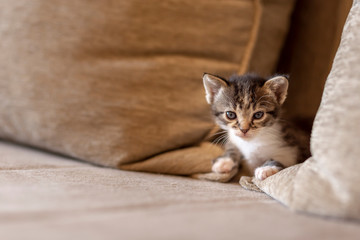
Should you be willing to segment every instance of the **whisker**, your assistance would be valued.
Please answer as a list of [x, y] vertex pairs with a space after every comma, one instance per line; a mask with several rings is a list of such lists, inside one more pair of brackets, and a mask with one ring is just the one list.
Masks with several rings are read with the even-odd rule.
[[211, 135], [212, 136], [223, 134], [227, 132], [225, 129], [224, 131], [218, 132]]
[[220, 141], [226, 137], [226, 135], [223, 135], [215, 139], [212, 143], [213, 144], [217, 145]]
[[213, 144], [218, 145], [218, 143], [221, 147], [223, 145], [221, 143], [229, 137], [227, 134], [225, 134], [221, 136], [216, 139], [212, 142]]
[[230, 137], [228, 135], [222, 142], [222, 146], [225, 146], [228, 142]]
[[225, 138], [221, 141], [220, 146], [225, 146], [225, 145], [229, 139], [229, 136], [225, 136], [227, 137]]

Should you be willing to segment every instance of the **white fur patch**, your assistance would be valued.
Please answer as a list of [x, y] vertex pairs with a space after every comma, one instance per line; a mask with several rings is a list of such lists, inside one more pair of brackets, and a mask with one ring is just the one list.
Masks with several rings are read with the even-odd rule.
[[280, 163], [286, 167], [296, 164], [298, 149], [292, 146], [288, 146], [282, 138], [281, 133], [281, 127], [277, 122], [272, 127], [266, 127], [260, 130], [255, 136], [248, 139], [243, 139], [235, 135], [234, 131], [232, 129], [229, 131], [230, 141], [236, 145], [244, 156], [244, 162], [251, 171], [254, 171], [257, 167], [261, 166], [264, 162], [272, 159]]
[[228, 157], [224, 157], [217, 159], [217, 161], [213, 164], [212, 169], [213, 172], [220, 173], [227, 173], [231, 171], [236, 165], [232, 159]]
[[274, 166], [265, 166], [263, 167], [259, 167], [255, 169], [255, 174], [254, 174], [257, 179], [262, 180], [266, 179], [266, 178], [271, 176], [275, 174], [281, 170], [278, 167]]

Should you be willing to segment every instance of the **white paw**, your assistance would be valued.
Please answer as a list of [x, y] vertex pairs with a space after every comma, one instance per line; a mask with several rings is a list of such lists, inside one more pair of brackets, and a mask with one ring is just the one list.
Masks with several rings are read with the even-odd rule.
[[212, 167], [212, 171], [218, 173], [227, 173], [231, 171], [236, 165], [232, 159], [228, 157], [221, 157], [223, 158], [218, 158], [216, 162], [214, 163]]
[[274, 166], [262, 166], [264, 167], [259, 167], [255, 169], [255, 177], [260, 180], [263, 180], [275, 174], [281, 170], [278, 167]]

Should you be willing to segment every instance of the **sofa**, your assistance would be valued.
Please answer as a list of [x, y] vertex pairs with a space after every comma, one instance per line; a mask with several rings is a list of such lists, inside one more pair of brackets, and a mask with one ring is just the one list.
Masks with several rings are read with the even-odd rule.
[[[93, 1], [0, 0], [0, 138], [0, 226], [2, 239], [227, 239], [238, 237], [248, 239], [316, 239], [357, 239], [360, 233], [359, 178], [358, 143], [360, 114], [357, 109], [360, 72], [356, 67], [360, 61], [359, 39], [360, 1], [289, 0], [190, 1], [186, 0], [170, 1], [151, 0]], [[211, 141], [216, 129], [206, 103], [201, 78], [204, 71], [227, 76], [233, 73], [257, 72], [265, 76], [278, 72], [290, 74], [289, 94], [285, 107], [286, 116], [310, 132], [312, 157], [303, 163], [286, 169], [263, 181], [254, 180], [247, 172], [220, 174], [211, 172], [211, 161], [224, 150]]]

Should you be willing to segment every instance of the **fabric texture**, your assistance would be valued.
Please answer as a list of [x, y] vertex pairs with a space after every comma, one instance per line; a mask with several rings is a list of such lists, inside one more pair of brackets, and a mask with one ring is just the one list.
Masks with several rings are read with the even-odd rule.
[[315, 119], [311, 140], [311, 148], [313, 156], [304, 163], [286, 169], [264, 181], [246, 181], [242, 179], [241, 184], [249, 188], [253, 188], [254, 184], [263, 191], [295, 210], [330, 216], [356, 219], [360, 219], [360, 189], [358, 184], [360, 180], [360, 163], [359, 159], [360, 153], [360, 125], [360, 110], [357, 106], [360, 102], [360, 55], [360, 2], [356, 0], [348, 16], [342, 36], [341, 42], [334, 61], [332, 69], [326, 83], [320, 107]]
[[[80, 0], [70, 1], [22, 0], [16, 1], [0, 0], [0, 137], [62, 154], [101, 165], [132, 170], [186, 175], [210, 172], [211, 160], [220, 154], [221, 149], [208, 143], [202, 143], [214, 125], [209, 113], [209, 108], [205, 101], [201, 77], [205, 71], [227, 76], [238, 71], [256, 70], [258, 56], [252, 54], [260, 49], [263, 54], [261, 66], [263, 72], [271, 72], [275, 65], [284, 36], [287, 32], [289, 17], [294, 1], [283, 0], [269, 1], [250, 0], [232, 1], [168, 1], [152, 0], [145, 3], [139, 0], [105, 1], [92, 1]], [[264, 40], [258, 38], [259, 29], [270, 33]], [[232, 176], [216, 176], [226, 180]]]
[[301, 123], [306, 122], [310, 131], [314, 118], [319, 107], [325, 82], [330, 71], [334, 57], [339, 45], [342, 31], [345, 21], [351, 7], [353, 0], [333, 0], [329, 1], [319, 0], [301, 0], [296, 2], [290, 26], [290, 30], [280, 57], [280, 61], [277, 70], [280, 73], [285, 73], [290, 75], [290, 81], [288, 95], [284, 105], [284, 109], [287, 117]]
[[0, 224], [1, 240], [18, 240], [29, 239], [44, 240], [85, 239], [89, 240], [120, 239], [174, 240], [232, 239], [239, 235], [244, 239], [266, 239], [270, 240], [289, 239], [300, 240], [321, 238], [329, 240], [338, 240], [357, 239], [360, 234], [359, 226], [349, 222], [331, 221], [298, 214], [294, 214], [266, 195], [241, 189], [238, 184], [225, 184], [201, 181], [183, 177], [133, 172], [95, 166], [20, 146], [0, 142]]

